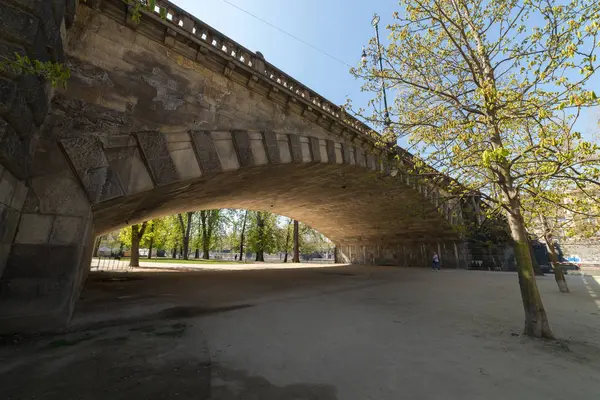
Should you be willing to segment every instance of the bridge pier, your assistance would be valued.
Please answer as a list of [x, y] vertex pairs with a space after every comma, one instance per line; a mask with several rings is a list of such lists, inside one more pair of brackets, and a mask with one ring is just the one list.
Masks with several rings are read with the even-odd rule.
[[18, 180], [7, 170], [3, 171], [1, 180], [4, 208], [9, 211], [3, 212], [4, 227], [2, 251], [3, 257], [0, 261], [0, 316], [0, 333], [31, 332], [62, 329], [67, 325], [90, 265], [94, 235], [90, 203], [66, 160], [65, 156], [54, 141], [40, 140], [38, 144], [27, 182]]
[[438, 241], [433, 240], [429, 241], [407, 241], [391, 245], [345, 244], [338, 246], [338, 261], [341, 263], [347, 263], [369, 265], [382, 265], [414, 267], [431, 267], [433, 253], [437, 252], [440, 257], [441, 264], [443, 268], [467, 268], [468, 260], [468, 249], [465, 243], [457, 241]]

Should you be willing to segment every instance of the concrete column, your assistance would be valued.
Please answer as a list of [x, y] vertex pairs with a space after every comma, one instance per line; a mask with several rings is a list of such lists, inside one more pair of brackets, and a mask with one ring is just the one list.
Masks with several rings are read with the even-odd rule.
[[[67, 326], [89, 268], [94, 238], [91, 207], [86, 195], [57, 143], [52, 140], [40, 140], [33, 160], [26, 197], [0, 282], [0, 333], [35, 333], [62, 329]], [[20, 200], [13, 195], [13, 201], [17, 204]]]

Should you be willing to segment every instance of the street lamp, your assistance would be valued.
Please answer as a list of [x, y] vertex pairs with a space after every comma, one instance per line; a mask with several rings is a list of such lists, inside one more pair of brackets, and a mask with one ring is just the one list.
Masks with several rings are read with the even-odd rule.
[[[382, 89], [385, 109], [384, 114], [384, 123], [386, 127], [389, 127], [391, 123], [389, 116], [386, 89], [385, 80], [383, 76], [383, 66], [381, 48], [380, 42], [378, 25], [380, 21], [380, 17], [375, 13], [371, 23], [374, 28], [375, 26], [377, 45], [380, 70], [382, 77]], [[363, 64], [366, 59], [366, 54], [363, 48]]]

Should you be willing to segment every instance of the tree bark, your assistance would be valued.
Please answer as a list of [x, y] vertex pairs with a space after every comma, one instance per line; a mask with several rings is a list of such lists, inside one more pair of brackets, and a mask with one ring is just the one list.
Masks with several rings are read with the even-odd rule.
[[288, 259], [288, 255], [289, 251], [288, 252], [290, 237], [290, 226], [292, 222], [291, 218], [288, 223], [286, 234], [285, 249], [284, 263], [287, 263]]
[[245, 234], [248, 212], [246, 209], [244, 216], [243, 225], [242, 225], [240, 241], [240, 250], [239, 261], [241, 262], [243, 259], [244, 246]]
[[552, 267], [553, 267], [555, 280], [559, 289], [560, 293], [568, 293], [569, 291], [567, 283], [565, 278], [564, 271], [562, 267], [558, 265], [559, 260], [557, 255], [553, 237], [552, 232], [545, 217], [540, 217], [544, 229], [544, 233], [543, 237], [549, 253]]
[[295, 263], [300, 263], [300, 258], [299, 253], [300, 255], [299, 242], [299, 222], [296, 220], [294, 220], [293, 241], [293, 258], [292, 262]]
[[175, 259], [177, 258], [177, 249], [175, 246], [172, 250], [172, 258]]
[[183, 219], [182, 214], [178, 214], [182, 235], [182, 256], [184, 260], [189, 260], [189, 246], [191, 227], [191, 223], [194, 212], [187, 212], [187, 224], [184, 223]]
[[[149, 246], [149, 250], [147, 258], [150, 259], [152, 258], [152, 254], [154, 238], [153, 235], [150, 239]], [[151, 231], [153, 234], [154, 230], [154, 222], [151, 227]]]
[[265, 222], [264, 217], [262, 212], [256, 212], [257, 224], [257, 228], [258, 236], [256, 253], [256, 257], [255, 262], [264, 262], [264, 234]]
[[139, 267], [139, 245], [144, 233], [148, 222], [144, 222], [141, 226], [137, 224], [131, 226], [131, 230], [132, 228], [131, 241], [132, 241], [131, 250], [130, 262], [129, 266], [134, 267]]
[[509, 201], [510, 208], [507, 214], [509, 224], [515, 244], [515, 254], [517, 262], [518, 277], [525, 316], [524, 334], [528, 336], [543, 338], [554, 338], [552, 331], [551, 331], [534, 275], [533, 267], [529, 245], [529, 239], [527, 235], [523, 218], [521, 212], [520, 201], [517, 193], [508, 186], [508, 189], [505, 193]]
[[198, 259], [199, 257], [199, 248], [196, 248], [195, 253], [195, 257], [193, 258]]

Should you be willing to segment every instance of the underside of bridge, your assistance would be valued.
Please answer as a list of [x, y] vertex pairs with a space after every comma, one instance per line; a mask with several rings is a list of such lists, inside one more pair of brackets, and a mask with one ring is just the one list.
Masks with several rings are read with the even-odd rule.
[[[269, 67], [258, 55], [244, 55], [248, 51], [217, 36], [204, 25], [179, 10], [180, 24], [145, 15], [141, 24], [132, 23], [126, 5], [120, 0], [80, 3], [70, 1], [30, 7], [0, 4], [2, 13], [29, 27], [24, 31], [19, 24], [0, 25], [4, 54], [24, 53], [44, 60], [67, 61], [72, 75], [67, 88], [55, 92], [34, 77], [35, 92], [25, 90], [32, 77], [12, 76], [0, 77], [4, 91], [13, 90], [0, 99], [2, 153], [0, 159], [1, 246], [0, 251], [0, 332], [33, 331], [61, 328], [68, 322], [89, 267], [94, 236], [144, 220], [184, 211], [221, 208], [239, 208], [269, 211], [302, 221], [329, 237], [337, 246], [342, 262], [426, 266], [435, 250], [447, 267], [465, 266], [467, 256], [463, 242], [452, 225], [462, 220], [461, 204], [443, 201], [443, 191], [403, 172], [392, 173], [386, 155], [377, 150], [368, 136], [346, 123], [340, 111], [333, 111], [314, 93]], [[36, 46], [41, 39], [47, 46]]]

